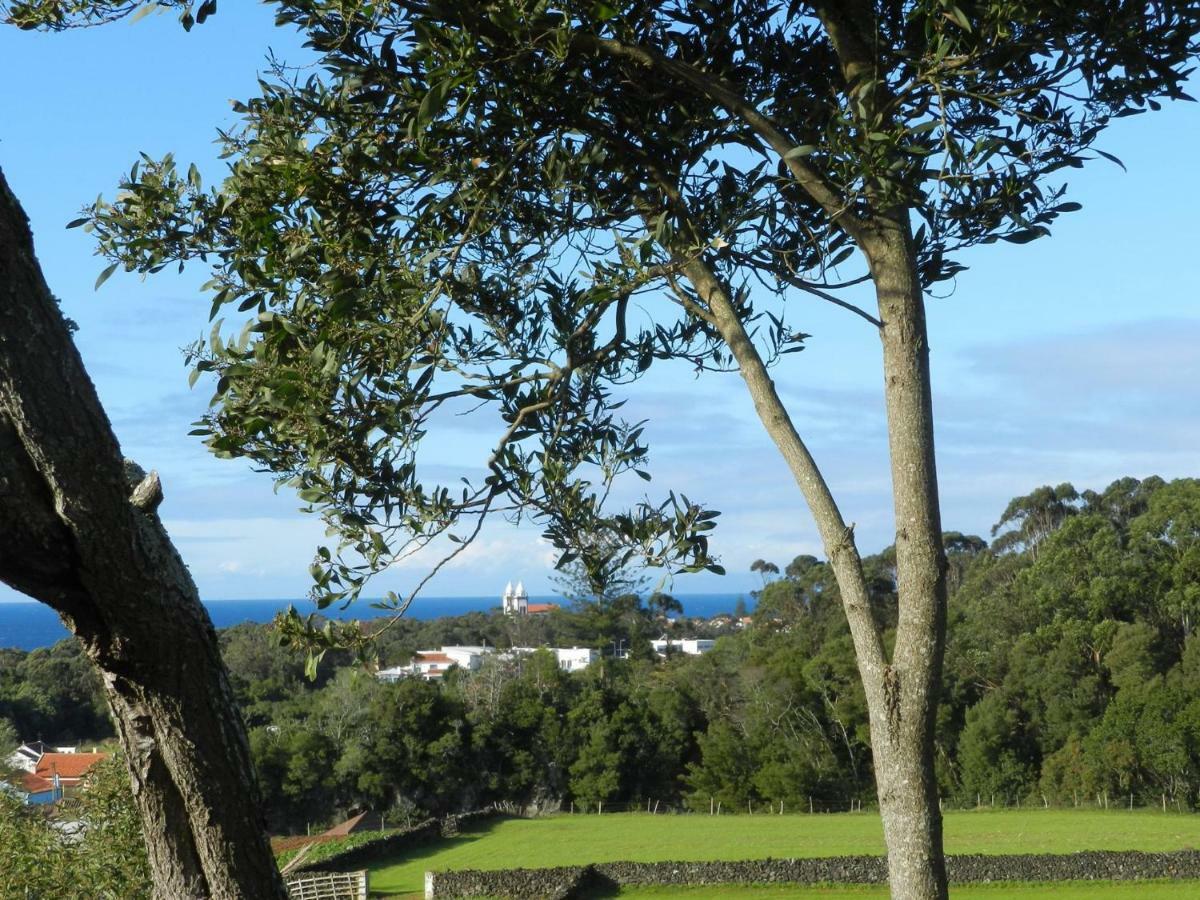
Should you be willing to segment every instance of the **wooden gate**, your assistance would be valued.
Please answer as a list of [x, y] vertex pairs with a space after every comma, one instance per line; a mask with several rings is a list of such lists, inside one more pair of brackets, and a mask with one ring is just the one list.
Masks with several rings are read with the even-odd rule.
[[287, 877], [286, 884], [291, 900], [368, 900], [368, 873], [363, 871], [345, 873], [339, 872], [310, 872]]

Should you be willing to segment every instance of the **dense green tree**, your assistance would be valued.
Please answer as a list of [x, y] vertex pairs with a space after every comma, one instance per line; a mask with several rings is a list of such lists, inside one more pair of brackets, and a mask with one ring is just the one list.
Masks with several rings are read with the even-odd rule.
[[75, 841], [64, 841], [62, 833], [39, 809], [23, 806], [17, 798], [0, 789], [0, 844], [4, 853], [4, 864], [0, 868], [0, 896], [7, 898], [89, 897], [98, 900], [125, 900], [152, 896], [151, 872], [143, 839], [141, 820], [131, 792], [127, 771], [118, 755], [92, 767], [79, 794], [63, 802], [68, 816], [83, 825], [82, 835]]
[[1129, 523], [1130, 538], [1136, 548], [1147, 555], [1159, 576], [1153, 598], [1163, 622], [1172, 629], [1180, 645], [1189, 636], [1200, 613], [1200, 479], [1180, 479], [1164, 485], [1148, 494], [1145, 510]]
[[958, 748], [958, 760], [963, 794], [968, 797], [1000, 795], [1006, 798], [1020, 797], [1033, 782], [1036, 765], [1026, 728], [1018, 712], [1000, 692], [994, 692], [969, 710]]
[[1018, 549], [1027, 550], [1034, 559], [1037, 555], [1038, 545], [1062, 525], [1065, 520], [1077, 512], [1080, 496], [1072, 484], [1064, 483], [1056, 487], [1042, 486], [1028, 495], [1013, 499], [992, 529], [993, 549], [998, 552]]
[[[342, 534], [347, 555], [324, 552], [314, 574], [328, 600], [352, 595], [404, 545], [446, 535], [469, 540], [490, 509], [519, 507], [546, 524], [547, 538], [593, 571], [628, 554], [686, 568], [713, 567], [706, 536], [712, 517], [683, 497], [607, 517], [599, 507], [615, 477], [644, 465], [640, 426], [619, 421], [612, 388], [671, 356], [703, 369], [736, 366], [815, 515], [852, 629], [875, 736], [876, 767], [895, 896], [945, 897], [932, 745], [946, 606], [923, 295], [964, 268], [953, 255], [981, 242], [1034, 240], [1069, 209], [1053, 173], [1082, 164], [1108, 120], [1182, 94], [1200, 23], [1195, 3], [1022, 5], [927, 2], [778, 4], [757, 0], [705, 4], [345, 3], [279, 2], [281, 21], [301, 28], [322, 58], [321, 75], [299, 82], [282, 67], [263, 83], [263, 96], [239, 106], [247, 126], [224, 136], [231, 177], [212, 194], [166, 159], [136, 169], [115, 205], [97, 204], [91, 221], [114, 264], [147, 272], [199, 257], [213, 265], [214, 313], [227, 304], [257, 313], [240, 340], [215, 339], [196, 356], [201, 370], [218, 372], [219, 406], [207, 423], [215, 451], [248, 457], [298, 488]], [[897, 530], [896, 581], [903, 608], [889, 654], [871, 611], [868, 584], [846, 523], [766, 371], [771, 360], [804, 345], [778, 301], [793, 290], [847, 307], [881, 333]], [[417, 481], [416, 446], [441, 413], [480, 402], [497, 408], [502, 424], [485, 480], [431, 491]], [[647, 327], [626, 316], [630, 297], [654, 292], [661, 301]], [[871, 281], [876, 315], [835, 295], [840, 287]], [[834, 269], [854, 256], [863, 274], [843, 280]]]

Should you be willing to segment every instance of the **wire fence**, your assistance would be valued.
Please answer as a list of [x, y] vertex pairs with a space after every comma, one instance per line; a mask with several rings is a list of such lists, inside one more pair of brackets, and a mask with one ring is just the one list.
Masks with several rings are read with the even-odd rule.
[[[657, 815], [769, 815], [853, 813], [878, 814], [878, 806], [876, 800], [857, 797], [832, 798], [815, 796], [787, 801], [748, 800], [729, 802], [714, 797], [694, 799], [688, 804], [675, 799], [669, 801], [653, 799], [635, 802], [574, 800], [562, 805], [560, 812], [578, 815], [598, 815], [624, 813], [639, 813]], [[943, 811], [1065, 809], [1138, 810], [1180, 814], [1195, 813], [1200, 806], [1200, 798], [1166, 794], [1152, 797], [1133, 793], [1117, 794], [1101, 791], [1090, 795], [1077, 792], [1068, 798], [1052, 797], [1042, 794], [978, 794], [973, 798], [944, 798], [939, 802]]]

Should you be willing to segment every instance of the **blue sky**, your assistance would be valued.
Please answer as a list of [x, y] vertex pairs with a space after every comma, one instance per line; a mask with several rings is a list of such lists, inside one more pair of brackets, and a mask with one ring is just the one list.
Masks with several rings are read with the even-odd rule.
[[[1102, 161], [1070, 174], [1070, 196], [1085, 210], [1059, 219], [1052, 237], [1026, 246], [994, 245], [968, 253], [953, 296], [929, 302], [943, 521], [947, 528], [986, 534], [1009, 498], [1047, 482], [1099, 488], [1120, 475], [1179, 477], [1200, 474], [1200, 314], [1196, 281], [1200, 187], [1194, 160], [1200, 129], [1200, 106], [1175, 103], [1160, 113], [1118, 121], [1100, 146], [1125, 160], [1129, 173]], [[307, 590], [306, 567], [323, 531], [294, 498], [240, 463], [214, 460], [187, 431], [208, 403], [203, 383], [190, 391], [179, 349], [207, 331], [208, 301], [199, 294], [200, 273], [140, 279], [117, 272], [98, 293], [91, 288], [101, 266], [85, 233], [62, 228], [87, 200], [112, 189], [141, 151], [196, 162], [209, 180], [221, 175], [212, 143], [216, 127], [234, 125], [229, 100], [251, 95], [268, 46], [289, 61], [305, 59], [294, 36], [274, 28], [267, 7], [225, 3], [216, 17], [185, 35], [170, 14], [54, 36], [0, 29], [0, 166], [30, 216], [46, 278], [81, 329], [76, 339], [127, 455], [162, 473], [166, 494], [162, 515], [206, 599], [298, 596]], [[754, 416], [736, 375], [693, 377], [685, 366], [661, 366], [630, 395], [629, 417], [647, 419], [655, 493], [674, 488], [723, 512], [714, 543], [730, 575], [677, 578], [678, 593], [741, 591], [755, 586], [747, 566], [759, 556], [782, 564], [799, 552], [821, 553], [814, 527], [794, 484]], [[892, 523], [877, 337], [867, 323], [817, 301], [799, 299], [789, 320], [814, 337], [774, 372], [778, 384], [866, 552], [890, 544]], [[522, 578], [534, 593], [549, 592], [552, 554], [533, 531], [497, 524], [426, 590], [430, 595], [495, 594], [508, 579]], [[491, 434], [482, 423], [464, 422], [459, 431], [436, 437], [448, 460], [478, 467]], [[380, 577], [376, 591], [410, 589], [430, 560], [419, 558]]]

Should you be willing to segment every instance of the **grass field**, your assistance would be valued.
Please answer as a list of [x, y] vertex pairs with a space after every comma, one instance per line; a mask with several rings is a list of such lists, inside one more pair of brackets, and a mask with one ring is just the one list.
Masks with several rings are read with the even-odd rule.
[[[557, 816], [528, 820], [501, 820], [415, 850], [371, 871], [372, 891], [388, 895], [414, 894], [423, 890], [423, 873], [429, 869], [544, 867], [611, 861], [726, 860], [883, 854], [884, 847], [879, 817], [869, 813], [808, 816], [659, 816], [632, 814]], [[1074, 810], [948, 812], [945, 821], [947, 853], [1066, 853], [1083, 850], [1163, 851], [1200, 848], [1200, 816], [1138, 812]], [[980, 887], [979, 897], [1021, 896], [1066, 898], [1097, 896], [1098, 885], [1090, 884], [1074, 895], [1069, 887], [1031, 887], [1019, 893], [1011, 884], [1002, 893]], [[882, 897], [886, 894], [867, 889], [806, 892], [794, 887], [781, 894], [774, 888], [742, 889], [727, 896], [850, 897]], [[1126, 885], [1104, 890], [1105, 900], [1135, 896]], [[1157, 900], [1153, 882], [1138, 886], [1137, 900]], [[1172, 884], [1170, 897], [1200, 897], [1200, 889], [1181, 894], [1182, 885]], [[960, 889], [955, 896], [975, 897], [975, 890]], [[665, 896], [641, 890], [629, 896]], [[708, 888], [703, 897], [726, 896]]]

